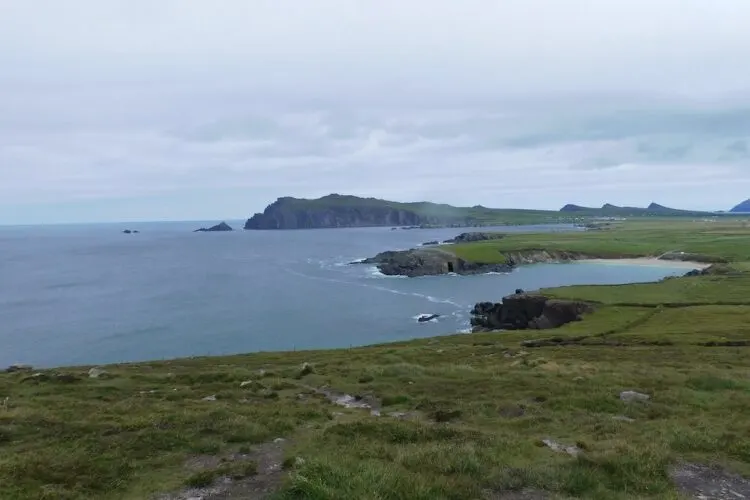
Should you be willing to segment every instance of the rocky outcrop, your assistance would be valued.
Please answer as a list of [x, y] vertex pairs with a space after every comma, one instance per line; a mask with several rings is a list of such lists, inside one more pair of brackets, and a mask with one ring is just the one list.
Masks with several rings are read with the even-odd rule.
[[194, 231], [195, 232], [220, 232], [233, 231], [233, 228], [224, 222], [220, 222], [222, 223], [215, 225], [208, 228], [201, 228]]
[[484, 302], [476, 304], [471, 312], [472, 316], [471, 324], [475, 331], [539, 329], [547, 329], [556, 328], [568, 323], [580, 320], [583, 314], [593, 311], [593, 307], [586, 302], [554, 299], [541, 295], [535, 294], [518, 293], [504, 297], [501, 303]]
[[501, 233], [481, 232], [466, 232], [460, 234], [454, 238], [443, 242], [447, 244], [460, 243], [495, 240], [503, 238], [505, 235]]
[[741, 272], [726, 264], [715, 264], [703, 269], [695, 269], [688, 272], [683, 277], [711, 276], [729, 276], [742, 274]]
[[464, 260], [449, 252], [436, 248], [420, 248], [411, 250], [397, 251], [387, 251], [359, 262], [365, 264], [376, 264], [381, 273], [388, 275], [398, 275], [412, 277], [447, 274], [454, 273], [466, 275], [471, 274], [479, 274], [489, 272], [508, 272], [512, 270], [512, 266], [505, 264], [485, 264], [469, 262]]

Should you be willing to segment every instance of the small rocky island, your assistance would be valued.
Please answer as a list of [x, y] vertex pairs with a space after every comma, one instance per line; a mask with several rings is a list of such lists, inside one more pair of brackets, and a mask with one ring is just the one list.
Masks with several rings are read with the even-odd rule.
[[194, 231], [195, 232], [222, 232], [233, 231], [233, 228], [225, 222], [221, 222], [220, 224], [215, 225], [208, 228], [201, 228]]

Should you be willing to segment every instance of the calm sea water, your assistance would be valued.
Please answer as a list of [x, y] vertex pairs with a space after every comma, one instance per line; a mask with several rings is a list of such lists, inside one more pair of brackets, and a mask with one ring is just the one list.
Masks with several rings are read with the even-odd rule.
[[[438, 335], [463, 330], [469, 327], [469, 310], [476, 301], [497, 300], [516, 289], [572, 284], [650, 281], [685, 271], [671, 268], [591, 264], [553, 264], [524, 267], [508, 275], [452, 276], [413, 278], [383, 277], [371, 266], [346, 264], [387, 249], [410, 248], [424, 241], [448, 239], [461, 231], [455, 229], [392, 231], [388, 228], [218, 233], [191, 233], [200, 223], [153, 223], [145, 224], [29, 227], [0, 227], [0, 366], [21, 362], [41, 366], [118, 362], [274, 350], [344, 347]], [[420, 313], [437, 313], [443, 315], [437, 322], [416, 323]], [[124, 227], [142, 230], [140, 234], [122, 235]], [[530, 228], [512, 227], [505, 231], [522, 231]]]

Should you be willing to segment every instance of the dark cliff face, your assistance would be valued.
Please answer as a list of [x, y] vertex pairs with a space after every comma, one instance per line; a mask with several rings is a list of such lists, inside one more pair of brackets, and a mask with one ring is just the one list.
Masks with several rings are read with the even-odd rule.
[[341, 207], [322, 209], [296, 209], [276, 208], [272, 209], [268, 208], [261, 214], [257, 214], [247, 221], [244, 229], [294, 229], [381, 226], [406, 226], [426, 224], [421, 217], [416, 214], [405, 211], [384, 208], [372, 209], [360, 209], [345, 207]]
[[322, 203], [307, 206], [291, 198], [281, 198], [267, 207], [263, 213], [256, 214], [246, 222], [245, 229], [298, 229], [352, 227], [383, 226], [412, 226], [426, 224], [436, 224], [441, 222], [433, 218], [423, 217], [412, 211], [383, 206], [358, 206], [354, 204], [332, 203], [327, 205]]
[[593, 305], [581, 301], [561, 300], [552, 299], [541, 295], [521, 293], [517, 293], [503, 298], [501, 303], [484, 302], [476, 304], [471, 312], [472, 316], [471, 323], [475, 331], [542, 329], [557, 328], [568, 323], [580, 320], [584, 314], [593, 312]]

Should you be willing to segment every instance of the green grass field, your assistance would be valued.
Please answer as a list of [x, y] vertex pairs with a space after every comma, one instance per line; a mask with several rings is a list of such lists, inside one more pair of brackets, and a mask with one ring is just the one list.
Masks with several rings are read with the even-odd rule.
[[580, 233], [563, 232], [555, 233], [510, 233], [504, 239], [474, 243], [462, 244], [445, 247], [466, 260], [485, 263], [497, 263], [506, 261], [507, 253], [533, 250], [548, 250], [576, 252], [603, 258], [654, 256], [676, 251], [700, 254], [710, 257], [732, 261], [750, 261], [750, 231], [747, 221], [741, 220], [710, 222], [694, 222], [677, 219], [662, 219], [664, 220], [613, 223], [610, 229]]
[[[518, 499], [531, 498], [680, 499], [668, 471], [682, 462], [716, 465], [739, 474], [750, 475], [750, 343], [750, 274], [735, 275], [670, 279], [659, 283], [618, 286], [576, 286], [543, 291], [551, 295], [597, 301], [598, 309], [583, 320], [555, 330], [458, 335], [353, 349], [256, 354], [105, 366], [106, 376], [88, 378], [89, 366], [0, 374], [0, 499], [141, 499], [182, 492], [185, 499], [187, 488], [222, 484], [221, 477], [233, 477], [232, 494], [202, 493], [205, 498], [343, 499]], [[740, 272], [748, 270], [750, 233], [742, 224], [631, 224], [615, 230], [573, 234], [515, 235], [496, 242], [458, 247], [461, 255], [540, 248], [646, 256], [676, 249], [727, 258]], [[380, 411], [377, 417], [367, 409], [337, 406], [325, 395], [331, 391], [357, 395]], [[546, 438], [579, 449], [577, 457], [555, 452], [541, 444]], [[649, 402], [624, 403], [618, 394], [631, 389], [652, 396]]]

